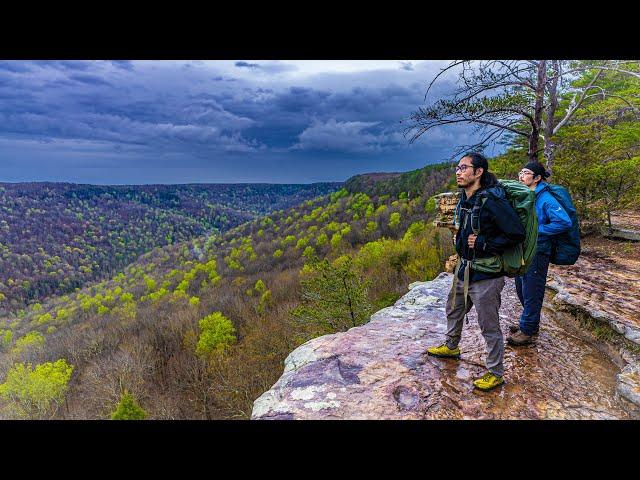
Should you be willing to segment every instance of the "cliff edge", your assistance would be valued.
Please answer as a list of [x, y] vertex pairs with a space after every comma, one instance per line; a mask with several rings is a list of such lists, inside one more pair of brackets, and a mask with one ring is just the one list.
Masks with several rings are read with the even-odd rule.
[[[619, 419], [640, 418], [637, 407], [619, 394], [626, 390], [618, 385], [621, 368], [588, 341], [566, 328], [551, 315], [543, 313], [541, 332], [535, 345], [516, 348], [505, 345], [505, 385], [491, 392], [473, 390], [472, 380], [484, 373], [485, 347], [473, 309], [464, 328], [461, 344], [462, 358], [458, 360], [432, 358], [424, 354], [428, 346], [441, 343], [446, 329], [445, 304], [452, 280], [452, 274], [442, 273], [432, 281], [411, 283], [409, 291], [392, 306], [376, 312], [367, 324], [343, 332], [316, 338], [300, 346], [287, 357], [283, 374], [273, 387], [254, 402], [252, 419], [544, 419]], [[507, 331], [507, 324], [518, 318], [521, 310], [512, 279], [507, 279], [500, 312], [503, 333]]]

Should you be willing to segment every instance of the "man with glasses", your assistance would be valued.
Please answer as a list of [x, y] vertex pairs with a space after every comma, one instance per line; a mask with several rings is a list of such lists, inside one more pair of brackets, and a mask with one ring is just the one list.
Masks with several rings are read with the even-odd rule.
[[538, 220], [538, 233], [536, 254], [527, 272], [523, 275], [515, 278], [516, 290], [523, 309], [518, 326], [512, 324], [509, 328], [511, 333], [507, 339], [508, 343], [515, 346], [527, 345], [532, 342], [539, 329], [540, 317], [544, 296], [548, 268], [551, 252], [553, 236], [562, 233], [571, 229], [572, 223], [568, 214], [552, 194], [545, 188], [548, 184], [544, 180], [550, 175], [540, 163], [530, 162], [519, 173], [519, 181], [527, 186], [536, 193], [535, 207]]
[[[474, 386], [481, 390], [490, 390], [504, 383], [503, 374], [504, 339], [500, 328], [499, 317], [502, 290], [505, 283], [503, 272], [487, 272], [471, 269], [473, 259], [501, 254], [506, 249], [525, 240], [525, 230], [519, 217], [507, 199], [497, 193], [497, 180], [494, 174], [489, 172], [487, 158], [476, 152], [463, 155], [456, 168], [456, 179], [458, 187], [462, 189], [459, 207], [459, 228], [456, 235], [456, 250], [460, 258], [446, 306], [447, 323], [446, 342], [438, 346], [431, 347], [426, 351], [430, 355], [443, 358], [459, 358], [461, 353], [458, 347], [461, 337], [464, 318], [474, 304], [482, 334], [486, 343], [488, 372], [474, 381]], [[477, 218], [471, 214], [480, 195], [487, 196]]]

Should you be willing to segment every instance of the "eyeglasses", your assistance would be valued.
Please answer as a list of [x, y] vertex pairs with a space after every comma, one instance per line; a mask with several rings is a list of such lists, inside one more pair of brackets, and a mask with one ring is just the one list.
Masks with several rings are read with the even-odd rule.
[[473, 168], [473, 165], [462, 164], [455, 167], [455, 173], [460, 172], [464, 173], [465, 172], [467, 168]]
[[518, 174], [518, 176], [533, 175], [534, 175], [534, 173], [529, 171], [521, 170]]

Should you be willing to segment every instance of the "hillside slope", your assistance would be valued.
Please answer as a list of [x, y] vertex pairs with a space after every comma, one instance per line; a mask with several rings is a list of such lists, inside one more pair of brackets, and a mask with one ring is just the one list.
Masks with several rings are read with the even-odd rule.
[[152, 248], [201, 236], [206, 232], [221, 232], [271, 211], [292, 206], [310, 198], [339, 189], [340, 183], [322, 183], [305, 185], [232, 184], [105, 186], [58, 183], [2, 183], [0, 187], [0, 314], [18, 310], [49, 295], [68, 293], [90, 281], [109, 277]]
[[[451, 240], [430, 226], [436, 206], [430, 196], [445, 187], [438, 184], [409, 199], [406, 192], [373, 196], [341, 190], [253, 220], [218, 235], [210, 234], [150, 251], [109, 280], [88, 286], [70, 295], [53, 298], [8, 318], [0, 328], [0, 379], [29, 374], [20, 364], [47, 365], [63, 360], [73, 368], [63, 395], [38, 407], [0, 391], [0, 405], [5, 418], [109, 418], [125, 391], [133, 395], [151, 418], [249, 418], [253, 401], [276, 381], [286, 355], [298, 345], [319, 334], [318, 325], [298, 321], [291, 313], [302, 304], [302, 279], [316, 276], [315, 263], [324, 258], [337, 266], [350, 255], [358, 273], [368, 284], [367, 294], [373, 308], [383, 308], [396, 300], [410, 282], [432, 278], [440, 272], [451, 251]], [[212, 332], [225, 330], [224, 342]]]
[[437, 193], [443, 191], [445, 186], [455, 188], [454, 179], [454, 168], [453, 164], [447, 162], [436, 164], [431, 164], [421, 168], [407, 172], [381, 173], [371, 173], [356, 175], [346, 181], [344, 187], [351, 193], [361, 192], [370, 195], [380, 195], [387, 194], [397, 196], [403, 191], [410, 197], [422, 195], [426, 191]]

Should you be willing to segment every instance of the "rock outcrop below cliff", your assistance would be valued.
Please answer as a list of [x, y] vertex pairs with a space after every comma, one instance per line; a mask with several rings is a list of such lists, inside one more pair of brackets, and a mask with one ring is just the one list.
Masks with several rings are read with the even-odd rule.
[[550, 266], [547, 287], [558, 292], [555, 300], [558, 305], [563, 304], [583, 311], [594, 319], [610, 325], [612, 329], [634, 343], [640, 345], [640, 259], [623, 258], [610, 254], [604, 257], [594, 251], [585, 250], [574, 266]]
[[[472, 380], [484, 373], [485, 345], [480, 333], [474, 310], [469, 314], [469, 324], [465, 326], [460, 346], [463, 353], [461, 360], [439, 359], [424, 355], [428, 346], [441, 343], [446, 328], [445, 303], [453, 276], [443, 272], [434, 281], [410, 284], [410, 291], [392, 306], [376, 312], [368, 323], [344, 332], [313, 339], [293, 351], [286, 360], [283, 375], [274, 386], [255, 401], [252, 419], [451, 419], [474, 418], [569, 418], [573, 419], [638, 418], [638, 411], [616, 393], [617, 377], [621, 369], [589, 343], [564, 329], [550, 317], [543, 317], [541, 332], [535, 345], [505, 349], [506, 384], [491, 392], [473, 390]], [[512, 280], [507, 280], [500, 315], [504, 333], [507, 324], [518, 318], [520, 310]]]

